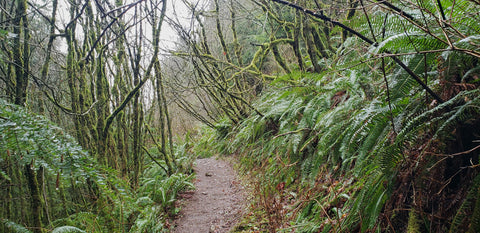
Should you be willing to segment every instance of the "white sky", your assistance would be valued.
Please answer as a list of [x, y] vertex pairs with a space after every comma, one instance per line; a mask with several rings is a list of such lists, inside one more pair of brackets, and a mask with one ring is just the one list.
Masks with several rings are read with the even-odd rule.
[[[175, 11], [178, 18], [182, 24], [186, 25], [190, 24], [189, 14], [188, 9], [182, 1], [183, 0], [167, 0], [167, 17], [173, 17]], [[167, 22], [164, 22], [161, 34], [161, 46], [166, 49], [172, 49], [175, 45], [177, 38], [176, 32], [169, 26]], [[69, 0], [59, 0], [59, 3], [57, 17], [57, 21], [61, 25], [60, 28], [63, 28], [70, 19], [69, 8], [68, 10], [69, 3], [68, 5]], [[205, 5], [206, 0], [187, 0], [190, 2], [194, 2], [201, 1]], [[127, 4], [138, 0], [124, 0], [126, 5]], [[47, 0], [48, 8], [51, 8], [51, 1]], [[147, 36], [151, 35], [151, 33], [146, 32]], [[33, 0], [39, 2], [44, 2], [41, 0]], [[95, 0], [90, 0], [93, 5]], [[51, 12], [46, 12], [50, 17]], [[114, 3], [114, 0], [109, 0], [110, 2]], [[133, 8], [129, 10], [133, 12]]]

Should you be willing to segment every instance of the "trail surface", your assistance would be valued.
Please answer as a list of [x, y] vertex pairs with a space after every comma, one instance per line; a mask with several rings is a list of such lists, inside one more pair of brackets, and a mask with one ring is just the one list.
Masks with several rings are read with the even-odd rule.
[[182, 208], [178, 218], [174, 223], [175, 227], [172, 232], [177, 233], [220, 233], [229, 232], [234, 225], [238, 222], [245, 208], [245, 198], [244, 191], [237, 177], [237, 175], [230, 164], [223, 160], [218, 160], [214, 158], [197, 159], [197, 164], [195, 168], [196, 176], [197, 177], [195, 183], [196, 191], [182, 194], [183, 198], [181, 202]]

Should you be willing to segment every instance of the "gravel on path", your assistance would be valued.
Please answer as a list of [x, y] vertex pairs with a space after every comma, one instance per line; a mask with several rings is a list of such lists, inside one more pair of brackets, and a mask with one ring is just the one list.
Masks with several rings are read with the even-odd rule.
[[196, 178], [195, 185], [196, 191], [182, 194], [183, 198], [180, 204], [182, 208], [177, 219], [173, 222], [175, 227], [172, 232], [177, 233], [222, 233], [229, 232], [241, 218], [246, 207], [244, 189], [240, 183], [237, 175], [232, 167], [228, 162], [221, 159], [209, 158], [197, 159], [195, 168]]

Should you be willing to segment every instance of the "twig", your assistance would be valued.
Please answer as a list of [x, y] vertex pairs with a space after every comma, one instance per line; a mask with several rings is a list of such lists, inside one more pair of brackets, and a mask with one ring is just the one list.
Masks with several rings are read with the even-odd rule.
[[[438, 156], [443, 156], [445, 157], [441, 159], [434, 164], [429, 168], [426, 170], [430, 170], [438, 164], [445, 160], [449, 158], [453, 158], [455, 156], [461, 155], [468, 154], [480, 148], [480, 145], [477, 146], [469, 150], [452, 154], [448, 155], [440, 154], [432, 154]], [[474, 165], [474, 167], [478, 166], [479, 165]]]
[[460, 173], [463, 169], [461, 169], [459, 170], [448, 179], [447, 178], [446, 182], [440, 189], [436, 194], [437, 195], [439, 195], [451, 182], [454, 177]]
[[480, 145], [477, 146], [469, 150], [465, 151], [452, 154], [447, 156], [448, 157], [453, 158], [451, 157], [465, 154], [468, 154], [480, 148]]

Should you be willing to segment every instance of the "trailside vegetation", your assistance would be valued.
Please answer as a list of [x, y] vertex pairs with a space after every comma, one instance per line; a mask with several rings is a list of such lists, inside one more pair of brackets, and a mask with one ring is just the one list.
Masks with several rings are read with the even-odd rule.
[[[221, 67], [227, 72], [232, 71], [232, 78], [244, 74], [263, 80], [262, 91], [254, 94], [249, 115], [239, 120], [226, 116], [212, 127], [203, 131], [206, 135], [195, 149], [202, 153], [232, 154], [238, 159], [246, 176], [250, 178], [254, 198], [250, 212], [235, 229], [240, 232], [262, 231], [275, 232], [477, 232], [479, 228], [479, 170], [480, 128], [479, 55], [480, 44], [479, 3], [474, 1], [348, 1], [342, 2], [273, 0], [269, 1], [241, 1], [239, 8], [248, 8], [244, 16], [234, 15], [244, 20], [253, 15], [249, 25], [253, 32], [257, 28], [262, 32], [237, 41], [231, 36], [231, 46], [218, 47], [234, 48], [236, 44], [244, 44], [244, 50], [256, 48], [255, 55], [241, 68], [223, 53], [217, 59], [209, 54], [193, 54], [194, 59], [204, 56], [212, 68]], [[193, 48], [206, 48], [205, 41]], [[267, 60], [273, 62], [276, 68], [265, 65]], [[229, 55], [235, 55], [233, 48]]]

